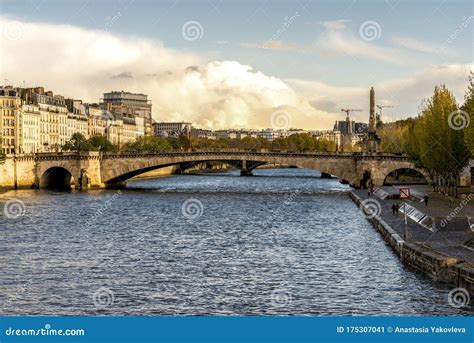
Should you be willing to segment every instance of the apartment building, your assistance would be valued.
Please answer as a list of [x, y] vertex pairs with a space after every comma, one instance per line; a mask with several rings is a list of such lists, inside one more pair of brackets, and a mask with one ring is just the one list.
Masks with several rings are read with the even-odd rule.
[[[143, 135], [153, 135], [152, 120], [152, 105], [146, 94], [128, 92], [121, 90], [123, 91], [113, 91], [103, 94], [102, 102], [101, 104], [102, 108], [114, 113], [119, 113], [125, 116], [143, 119]], [[137, 136], [141, 136], [141, 123], [139, 123], [140, 128]]]
[[20, 153], [35, 153], [39, 151], [40, 133], [40, 119], [41, 115], [38, 105], [30, 104], [25, 104], [21, 106], [22, 116], [22, 142]]
[[21, 100], [16, 90], [11, 87], [2, 87], [0, 90], [0, 123], [1, 145], [4, 154], [12, 154], [21, 152], [22, 136], [22, 129], [21, 122], [22, 124], [21, 109]]
[[188, 122], [156, 122], [152, 124], [153, 128], [153, 135], [161, 137], [175, 137], [183, 135], [190, 135], [192, 128], [192, 123]]

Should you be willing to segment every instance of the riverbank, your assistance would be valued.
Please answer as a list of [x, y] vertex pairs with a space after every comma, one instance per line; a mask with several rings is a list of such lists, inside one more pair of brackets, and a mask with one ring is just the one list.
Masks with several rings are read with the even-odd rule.
[[[435, 280], [452, 286], [466, 289], [474, 300], [474, 251], [473, 247], [474, 233], [470, 230], [468, 219], [464, 217], [454, 217], [441, 226], [442, 220], [447, 218], [432, 217], [433, 225], [429, 228], [424, 227], [413, 220], [409, 219], [405, 230], [404, 217], [402, 213], [393, 214], [391, 208], [393, 204], [400, 204], [400, 200], [390, 199], [383, 199], [373, 196], [369, 198], [366, 190], [352, 190], [349, 194], [350, 198], [356, 203], [373, 225], [406, 265], [414, 268]], [[420, 203], [413, 202], [416, 207]]]

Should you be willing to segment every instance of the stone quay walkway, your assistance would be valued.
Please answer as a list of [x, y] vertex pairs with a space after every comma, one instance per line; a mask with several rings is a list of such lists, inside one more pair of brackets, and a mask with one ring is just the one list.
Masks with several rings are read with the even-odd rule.
[[[410, 204], [427, 215], [435, 217], [447, 217], [456, 208], [460, 209], [455, 216], [462, 217], [469, 217], [474, 218], [474, 194], [469, 195], [467, 194], [458, 198], [448, 197], [432, 190], [431, 186], [425, 185], [413, 185], [408, 186], [385, 186], [380, 188], [390, 194], [399, 194], [399, 188], [410, 188], [411, 195], [415, 198]], [[428, 206], [419, 201], [426, 195], [429, 197]], [[467, 199], [468, 200], [466, 204], [462, 201]]]
[[[351, 191], [363, 200], [370, 199], [379, 206], [378, 215], [382, 219], [408, 243], [415, 243], [426, 247], [443, 254], [469, 263], [474, 264], [474, 231], [470, 230], [469, 217], [474, 218], [474, 196], [469, 196], [464, 199], [452, 199], [451, 208], [448, 198], [440, 194], [431, 192], [429, 187], [418, 186], [414, 187], [406, 186], [400, 186], [404, 188], [410, 188], [413, 199], [406, 202], [428, 216], [433, 217], [436, 228], [432, 231], [422, 226], [408, 217], [407, 224], [407, 238], [405, 234], [404, 214], [400, 212], [393, 214], [391, 208], [393, 204], [401, 205], [404, 200], [396, 199], [387, 199], [383, 200], [374, 194], [369, 198], [367, 190], [355, 190]], [[390, 194], [398, 194], [398, 187], [383, 187], [382, 189]], [[419, 200], [425, 195], [429, 196], [428, 206]], [[450, 216], [451, 215], [456, 208], [456, 215]], [[444, 225], [441, 224], [444, 219]]]

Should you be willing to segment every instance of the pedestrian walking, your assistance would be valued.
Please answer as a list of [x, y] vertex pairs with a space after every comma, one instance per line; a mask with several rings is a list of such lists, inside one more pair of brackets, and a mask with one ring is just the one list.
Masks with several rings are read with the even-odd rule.
[[429, 201], [428, 195], [426, 195], [423, 197], [423, 201], [426, 207], [428, 206], [428, 199]]
[[396, 215], [397, 211], [397, 207], [396, 204], [393, 204], [391, 208], [392, 210], [392, 214], [395, 215]]

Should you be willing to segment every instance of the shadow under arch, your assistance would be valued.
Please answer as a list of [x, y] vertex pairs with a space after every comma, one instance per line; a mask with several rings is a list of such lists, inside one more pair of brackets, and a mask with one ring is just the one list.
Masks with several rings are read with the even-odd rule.
[[39, 188], [54, 189], [62, 189], [66, 190], [71, 189], [74, 185], [74, 179], [71, 173], [66, 169], [62, 167], [51, 167], [44, 172], [41, 176], [39, 184]]
[[[139, 175], [155, 170], [172, 166], [181, 166], [186, 163], [190, 166], [195, 166], [199, 164], [213, 162], [222, 162], [241, 170], [241, 176], [253, 175], [252, 171], [261, 166], [268, 164], [274, 164], [274, 160], [247, 160], [244, 166], [243, 160], [225, 159], [201, 159], [203, 160], [183, 161], [151, 165], [141, 168], [134, 169], [104, 181], [105, 187], [108, 188], [121, 188], [125, 186], [127, 180]], [[351, 178], [347, 179], [336, 174], [324, 168], [315, 168], [314, 166], [303, 163], [294, 163], [290, 164], [282, 164], [293, 168], [297, 168], [315, 170], [321, 173], [321, 178], [338, 178], [342, 183], [351, 184]]]
[[388, 173], [384, 178], [383, 185], [389, 186], [393, 185], [414, 184], [418, 184], [425, 185], [430, 183], [430, 179], [428, 175], [419, 169], [413, 168], [397, 168]]

